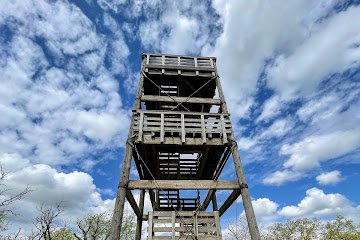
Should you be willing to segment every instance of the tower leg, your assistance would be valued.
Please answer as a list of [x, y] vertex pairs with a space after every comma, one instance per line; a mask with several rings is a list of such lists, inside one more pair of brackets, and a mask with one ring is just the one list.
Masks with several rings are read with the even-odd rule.
[[124, 156], [121, 173], [118, 188], [115, 204], [114, 212], [111, 225], [110, 231], [109, 240], [119, 240], [120, 238], [122, 222], [126, 194], [128, 181], [129, 181], [131, 162], [133, 151], [133, 147], [128, 143], [127, 142]]
[[141, 214], [141, 218], [138, 217], [137, 220], [136, 231], [135, 236], [135, 240], [140, 240], [141, 238], [142, 228], [142, 224], [143, 218], [142, 220], [144, 205], [144, 200], [145, 190], [141, 190], [140, 192], [139, 209]]
[[237, 145], [236, 144], [232, 146], [232, 154], [236, 172], [239, 184], [242, 189], [241, 190], [241, 194], [243, 202], [246, 217], [251, 237], [252, 240], [260, 240], [260, 235], [253, 208], [250, 196], [245, 177], [243, 168], [241, 162], [240, 156], [239, 154]]

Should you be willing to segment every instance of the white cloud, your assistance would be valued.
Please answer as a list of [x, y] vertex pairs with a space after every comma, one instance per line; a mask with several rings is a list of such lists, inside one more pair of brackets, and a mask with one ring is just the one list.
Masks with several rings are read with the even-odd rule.
[[335, 184], [342, 180], [341, 177], [341, 172], [336, 170], [334, 170], [334, 171], [322, 173], [316, 177], [316, 181], [317, 180], [319, 184], [324, 185], [328, 185]]
[[266, 129], [261, 133], [260, 138], [283, 137], [281, 136], [283, 136], [289, 131], [293, 128], [294, 125], [292, 121], [285, 119], [278, 119], [274, 121], [273, 124]]
[[345, 216], [349, 216], [354, 217], [360, 213], [360, 206], [356, 206], [352, 203], [344, 196], [338, 193], [334, 193], [326, 194], [320, 189], [316, 188], [312, 188], [306, 191], [306, 197], [296, 206], [287, 206], [282, 208], [278, 213], [283, 216], [288, 217], [296, 217], [312, 215], [319, 216], [326, 215], [330, 215], [341, 214]]
[[[227, 1], [213, 1], [212, 5], [220, 16], [219, 24], [223, 25], [223, 30], [221, 34], [217, 39], [215, 45], [208, 44], [201, 52], [205, 55], [212, 55], [217, 56], [219, 72], [223, 80], [223, 86], [229, 106], [230, 112], [238, 117], [246, 117], [249, 112], [245, 111], [237, 112], [244, 109], [244, 102], [255, 94], [258, 80], [263, 70], [267, 60], [271, 59], [276, 54], [282, 53], [287, 54], [292, 51], [307, 38], [311, 28], [319, 18], [325, 16], [337, 1], [317, 1], [316, 3], [308, 0], [291, 2], [287, 1], [247, 1], [229, 0]], [[278, 113], [265, 110], [264, 114], [260, 119], [272, 116]], [[280, 107], [276, 106], [278, 112]], [[265, 116], [267, 112], [270, 116]]]
[[[43, 163], [50, 166], [71, 165], [76, 167], [77, 163], [89, 170], [96, 162], [88, 160], [99, 150], [119, 146], [120, 139], [125, 138], [130, 115], [127, 110], [122, 109], [122, 102], [119, 92], [119, 82], [112, 75], [125, 72], [129, 50], [115, 20], [108, 16], [106, 19], [108, 27], [116, 32], [112, 38], [105, 39], [102, 35], [98, 34], [92, 21], [75, 5], [65, 1], [53, 3], [44, 0], [35, 2], [29, 1], [13, 1], [1, 9], [0, 25], [7, 25], [11, 31], [17, 33], [1, 46], [0, 71], [3, 77], [2, 86], [0, 90], [0, 127], [5, 130], [0, 132], [0, 153], [16, 153], [28, 159], [33, 163]], [[105, 68], [105, 58], [111, 66], [109, 70]]]
[[360, 52], [360, 48], [355, 46], [360, 42], [359, 26], [351, 23], [360, 22], [360, 7], [349, 7], [347, 10], [334, 15], [328, 19], [323, 20], [320, 24], [313, 26], [310, 32], [310, 36], [290, 54], [283, 54], [276, 58], [274, 64], [267, 69], [268, 79], [268, 84], [278, 92], [285, 98], [292, 98], [299, 94], [308, 93], [314, 90], [329, 74], [340, 73], [348, 69], [359, 66]]
[[[210, 26], [214, 25], [213, 17], [210, 11], [208, 11], [208, 2], [204, 1], [193, 2], [189, 1], [184, 1], [180, 2], [174, 1], [164, 1], [160, 3], [158, 1], [146, 1], [133, 12], [143, 11], [146, 21], [140, 22], [138, 34], [142, 44], [145, 48], [166, 53], [178, 54], [197, 53], [210, 39], [215, 38], [210, 35], [211, 31]], [[133, 10], [137, 4], [132, 4]]]
[[267, 217], [271, 217], [274, 216], [275, 212], [277, 211], [278, 205], [278, 204], [272, 201], [267, 198], [260, 198], [258, 199], [252, 201], [252, 202], [254, 210], [256, 216], [259, 220]]
[[291, 145], [287, 144], [283, 145], [280, 151], [280, 154], [285, 155], [291, 155], [289, 159], [284, 163], [284, 167], [288, 168], [292, 168], [295, 170], [305, 170], [320, 166], [321, 162], [338, 157], [355, 150], [360, 146], [360, 128], [357, 128], [346, 131], [342, 131], [334, 132], [329, 134], [317, 136], [312, 136], [305, 139], [297, 143]]
[[295, 181], [303, 177], [303, 174], [299, 172], [295, 172], [290, 170], [284, 170], [282, 171], [277, 171], [271, 174], [264, 178], [263, 182], [264, 184], [273, 185], [280, 185], [288, 181]]
[[270, 98], [264, 103], [263, 109], [260, 115], [256, 120], [256, 122], [265, 121], [270, 119], [274, 117], [279, 114], [282, 106], [282, 104], [278, 95], [275, 95]]

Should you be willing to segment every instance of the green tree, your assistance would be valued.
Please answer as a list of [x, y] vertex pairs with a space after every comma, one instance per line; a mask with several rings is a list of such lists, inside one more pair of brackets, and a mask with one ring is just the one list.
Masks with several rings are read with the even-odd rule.
[[56, 230], [51, 233], [51, 236], [53, 240], [74, 240], [75, 238], [74, 234], [72, 230], [72, 229], [64, 227], [61, 228]]
[[324, 227], [323, 235], [322, 239], [330, 240], [334, 239], [339, 240], [359, 240], [360, 238], [360, 233], [353, 224], [353, 221], [344, 217], [340, 215], [337, 215], [335, 220], [330, 222], [326, 223]]
[[291, 240], [296, 239], [305, 240], [318, 239], [321, 231], [322, 224], [315, 218], [311, 220], [306, 218], [302, 218], [304, 219], [300, 219], [294, 220], [289, 219], [284, 223], [277, 223], [267, 228], [267, 233], [264, 237], [265, 240]]
[[[111, 214], [108, 212], [98, 214], [90, 215], [85, 216], [84, 218], [77, 221], [77, 229], [74, 235], [78, 240], [108, 240], [109, 236], [111, 224]], [[120, 239], [123, 240], [131, 240], [135, 238], [135, 233], [136, 225], [135, 216], [131, 215], [124, 219], [121, 232]]]

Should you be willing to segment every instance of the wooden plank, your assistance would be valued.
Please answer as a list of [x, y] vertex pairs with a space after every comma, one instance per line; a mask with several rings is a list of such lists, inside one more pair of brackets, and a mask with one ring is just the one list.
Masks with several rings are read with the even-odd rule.
[[[197, 239], [199, 240], [218, 240], [217, 236], [205, 235], [201, 236], [200, 234]], [[152, 240], [170, 240], [173, 238], [170, 236], [153, 236]], [[194, 239], [190, 236], [186, 235], [178, 237], [175, 239], [180, 240], [190, 240]]]
[[148, 223], [148, 237], [147, 239], [149, 240], [153, 240], [153, 212], [151, 211], [149, 212]]
[[175, 96], [170, 98], [169, 96], [160, 96], [148, 95], [144, 95], [142, 96], [141, 97], [141, 101], [144, 102], [182, 102], [200, 104], [206, 104], [217, 105], [221, 105], [221, 103], [220, 99], [208, 98], [190, 97], [192, 98], [184, 97], [179, 97]]
[[153, 57], [162, 57], [163, 55], [167, 57], [174, 57], [187, 58], [191, 57], [190, 58], [198, 57], [196, 58], [207, 59], [216, 59], [216, 57], [212, 57], [196, 56], [181, 55], [169, 54], [153, 53], [142, 53], [142, 55], [149, 55]]
[[221, 217], [225, 212], [236, 200], [241, 193], [241, 190], [234, 190], [222, 205], [219, 210], [219, 216]]
[[205, 125], [204, 116], [202, 113], [201, 118], [201, 127], [202, 139], [202, 143], [205, 144], [206, 144], [206, 138]]
[[220, 118], [221, 118], [222, 133], [223, 137], [223, 143], [226, 144], [228, 143], [226, 130], [225, 126], [224, 117], [222, 114]]
[[160, 142], [163, 143], [164, 141], [164, 134], [165, 136], [164, 129], [164, 113], [161, 113], [161, 118], [160, 133]]
[[[151, 69], [156, 68], [154, 69], [159, 69], [166, 70], [164, 69], [179, 70], [187, 70], [194, 71], [198, 70], [207, 71], [212, 71], [215, 69], [210, 67], [212, 66], [203, 66], [193, 67], [195, 66], [181, 64], [180, 66], [166, 65], [156, 64], [152, 64], [150, 63], [149, 65], [145, 65], [146, 68]], [[195, 74], [194, 75], [195, 77]]]
[[141, 189], [159, 189], [159, 188], [163, 189], [184, 190], [198, 189], [201, 190], [213, 189], [222, 190], [229, 190], [240, 189], [239, 185], [237, 181], [225, 181], [203, 180], [156, 180], [156, 185], [154, 180], [130, 180], [128, 183], [128, 190]]
[[184, 114], [181, 114], [181, 133], [182, 143], [185, 143], [186, 139], [184, 138], [186, 138], [185, 131], [185, 125]]
[[[179, 115], [183, 113], [185, 113], [185, 115], [192, 115], [199, 116], [202, 114], [209, 117], [215, 117], [223, 115], [224, 116], [230, 116], [230, 114], [228, 113], [203, 113], [195, 112], [181, 111], [177, 111], [170, 114], [171, 115]], [[144, 114], [159, 114], [159, 115], [163, 113], [168, 114], [169, 114], [169, 111], [167, 110], [145, 110], [139, 109], [134, 112], [141, 113], [139, 112], [144, 112]]]
[[217, 211], [213, 212], [215, 213], [215, 223], [217, 235], [217, 239], [222, 239], [221, 228], [220, 221], [219, 212]]
[[[200, 138], [196, 138], [186, 137], [186, 141], [183, 144], [180, 137], [165, 137], [163, 141], [163, 143], [160, 138], [156, 137], [154, 138], [150, 136], [152, 135], [144, 135], [143, 138], [143, 144], [163, 144], [168, 145], [166, 144], [173, 145], [179, 145], [194, 146], [199, 145], [203, 146], [202, 139]], [[209, 146], [218, 146], [223, 145], [223, 140], [220, 138], [213, 138], [211, 139], [207, 139], [207, 141], [206, 145]]]
[[176, 218], [175, 211], [172, 211], [172, 240], [175, 240], [175, 232]]
[[126, 193], [126, 197], [135, 214], [136, 214], [138, 218], [142, 218], [142, 215], [139, 209], [133, 196], [133, 195], [130, 190], [127, 190]]
[[144, 114], [142, 111], [140, 114], [140, 122], [139, 126], [138, 139], [139, 142], [142, 142], [143, 132], [144, 115]]
[[141, 190], [140, 193], [139, 206], [139, 210], [141, 215], [140, 219], [138, 216], [137, 221], [137, 222], [135, 234], [135, 240], [141, 240], [142, 224], [143, 220], [143, 216], [144, 202], [145, 190]]

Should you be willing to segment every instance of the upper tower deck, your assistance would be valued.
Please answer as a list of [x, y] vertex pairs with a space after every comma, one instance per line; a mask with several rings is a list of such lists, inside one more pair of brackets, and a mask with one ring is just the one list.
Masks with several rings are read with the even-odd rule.
[[[223, 113], [220, 99], [216, 98], [217, 80], [216, 58], [144, 53], [142, 57], [142, 76], [140, 80], [143, 87], [140, 95], [141, 108], [134, 111], [133, 128], [137, 148], [140, 155], [157, 179], [212, 179], [220, 174], [221, 170], [229, 155], [229, 145], [228, 138], [232, 131], [229, 113]], [[134, 157], [139, 171], [140, 179], [150, 179], [152, 175], [143, 169], [136, 153]]]

